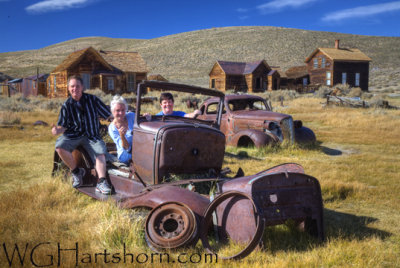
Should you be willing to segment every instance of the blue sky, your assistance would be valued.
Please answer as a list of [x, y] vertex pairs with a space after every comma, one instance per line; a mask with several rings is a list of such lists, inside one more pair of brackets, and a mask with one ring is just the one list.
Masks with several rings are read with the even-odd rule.
[[151, 0], [144, 1], [128, 0], [0, 0], [0, 53], [23, 50], [38, 49], [57, 43], [81, 37], [98, 36], [119, 38], [148, 39], [179, 33], [216, 27], [241, 26], [275, 26], [311, 30], [367, 35], [400, 37], [400, 1], [370, 0], [251, 0], [244, 1], [236, 0], [204, 0], [200, 1], [192, 0], [165, 0], [161, 1]]

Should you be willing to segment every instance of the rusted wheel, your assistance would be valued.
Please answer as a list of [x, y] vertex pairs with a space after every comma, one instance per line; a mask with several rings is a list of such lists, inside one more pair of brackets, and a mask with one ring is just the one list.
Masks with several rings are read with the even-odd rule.
[[[210, 253], [217, 254], [219, 259], [240, 259], [245, 257], [251, 253], [260, 242], [262, 237], [265, 226], [265, 221], [257, 208], [251, 197], [250, 197], [244, 193], [235, 191], [229, 191], [220, 195], [211, 202], [206, 211], [201, 226], [200, 235], [204, 248]], [[222, 237], [227, 235], [226, 226], [214, 226], [214, 228], [209, 228], [213, 226], [212, 222], [219, 205], [228, 199], [235, 202], [234, 198], [238, 198], [237, 200], [244, 200], [250, 202], [254, 213], [255, 227], [252, 233], [252, 238], [245, 243], [234, 243], [236, 248], [238, 245], [240, 251], [230, 256], [224, 256], [223, 252], [225, 245], [230, 245], [226, 242], [231, 242], [227, 236], [228, 240], [227, 240]], [[246, 232], [248, 228], [243, 222], [236, 222], [237, 226], [236, 232]], [[210, 237], [209, 233], [214, 231], [220, 237], [216, 239], [211, 235]], [[210, 241], [215, 239], [216, 240], [212, 246]], [[225, 207], [225, 211], [230, 209]], [[217, 231], [214, 229], [220, 229]]]
[[196, 242], [198, 238], [198, 228], [195, 215], [191, 209], [182, 203], [176, 202], [168, 202], [159, 205], [152, 210], [146, 219], [145, 232], [147, 242], [152, 249], [158, 251], [162, 249], [172, 249], [181, 247]]

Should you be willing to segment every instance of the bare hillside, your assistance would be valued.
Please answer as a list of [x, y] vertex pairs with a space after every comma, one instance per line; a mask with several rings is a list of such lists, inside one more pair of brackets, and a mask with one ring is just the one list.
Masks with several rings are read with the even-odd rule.
[[[389, 79], [385, 74], [390, 72], [391, 82], [394, 86], [400, 85], [400, 76], [398, 66], [400, 66], [400, 37], [384, 37], [353, 35], [329, 32], [310, 31], [278, 27], [260, 26], [257, 27], [235, 27], [215, 28], [177, 34], [148, 40], [107, 38], [103, 37], [90, 37], [71, 40], [40, 49], [16, 52], [0, 53], [0, 72], [16, 77], [36, 74], [36, 68], [40, 67], [40, 72], [49, 72], [63, 60], [72, 51], [91, 46], [98, 49], [121, 51], [136, 51], [140, 53], [151, 69], [151, 73], [159, 73], [171, 81], [182, 82], [204, 86], [208, 86], [208, 73], [216, 60], [249, 61], [264, 59], [272, 66], [280, 66], [284, 70], [292, 66], [304, 64], [304, 59], [318, 47], [334, 47], [334, 39], [340, 39], [340, 47], [359, 48], [372, 59], [371, 68], [371, 83], [383, 83], [382, 80]], [[375, 76], [381, 78], [376, 82]]]

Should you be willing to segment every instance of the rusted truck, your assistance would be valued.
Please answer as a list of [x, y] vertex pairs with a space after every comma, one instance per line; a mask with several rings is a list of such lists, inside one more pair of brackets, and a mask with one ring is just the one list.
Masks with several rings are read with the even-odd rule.
[[[276, 144], [284, 142], [291, 144], [295, 142], [302, 143], [312, 143], [316, 141], [315, 133], [310, 129], [304, 126], [300, 120], [293, 120], [292, 116], [285, 114], [273, 112], [271, 107], [266, 100], [259, 96], [246, 94], [234, 94], [225, 96], [224, 105], [220, 128], [226, 137], [226, 144], [232, 146], [241, 146], [245, 147], [252, 146], [261, 147], [270, 144]], [[197, 118], [208, 121], [215, 121], [217, 115], [216, 110], [219, 104], [218, 98], [210, 98], [203, 103], [200, 108], [201, 115]]]
[[[224, 106], [224, 94], [215, 90], [167, 82], [145, 81], [140, 84], [137, 91], [136, 114], [133, 137], [132, 162], [129, 167], [109, 162], [108, 175], [114, 191], [107, 196], [98, 193], [94, 190], [97, 179], [93, 162], [83, 148], [79, 148], [72, 153], [80, 166], [85, 168], [84, 186], [76, 190], [100, 200], [114, 199], [121, 208], [130, 209], [144, 207], [150, 210], [145, 223], [145, 236], [147, 243], [153, 250], [160, 251], [167, 249], [173, 249], [196, 244], [200, 238], [207, 251], [217, 254], [219, 259], [236, 259], [245, 257], [260, 245], [265, 227], [284, 223], [289, 220], [295, 222], [299, 228], [324, 241], [323, 209], [320, 185], [317, 179], [306, 174], [300, 165], [292, 163], [284, 164], [264, 170], [252, 175], [246, 176], [239, 170], [235, 175], [229, 176], [229, 169], [223, 167], [225, 144], [225, 135], [219, 130]], [[171, 116], [152, 116], [150, 121], [141, 115], [141, 96], [147, 87], [167, 91], [177, 91], [181, 93], [196, 93], [218, 98], [218, 105], [216, 109], [216, 117], [214, 121]], [[233, 243], [241, 246], [235, 253], [227, 255], [221, 254], [218, 250], [227, 243]], [[212, 182], [214, 187], [206, 194], [198, 192], [198, 185]], [[55, 152], [53, 174], [64, 167], [62, 162]], [[172, 174], [178, 174], [181, 179], [170, 180]], [[195, 174], [205, 174], [202, 178]]]

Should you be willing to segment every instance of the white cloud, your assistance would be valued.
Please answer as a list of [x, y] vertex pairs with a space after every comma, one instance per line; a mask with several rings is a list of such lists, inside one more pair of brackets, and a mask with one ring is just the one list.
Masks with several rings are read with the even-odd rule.
[[357, 8], [346, 9], [326, 14], [322, 19], [324, 21], [339, 21], [345, 19], [358, 17], [362, 17], [383, 13], [398, 10], [400, 10], [400, 1], [393, 1], [395, 2], [391, 2], [380, 4], [365, 6], [355, 7]]
[[317, 1], [318, 0], [274, 0], [267, 3], [257, 6], [256, 8], [263, 13], [276, 12], [277, 12], [285, 8], [298, 8], [309, 3]]
[[45, 0], [29, 6], [25, 8], [26, 11], [32, 13], [44, 13], [54, 11], [58, 11], [67, 9], [84, 7], [85, 6], [91, 2], [93, 2], [93, 0]]
[[237, 8], [236, 11], [240, 13], [244, 13], [248, 12], [248, 9], [244, 8]]

